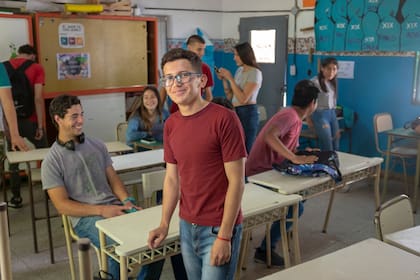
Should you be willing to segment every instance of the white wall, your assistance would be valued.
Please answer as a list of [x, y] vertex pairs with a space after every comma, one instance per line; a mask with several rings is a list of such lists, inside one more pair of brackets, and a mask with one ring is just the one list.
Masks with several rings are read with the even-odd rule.
[[[142, 2], [145, 9], [145, 14], [156, 14], [168, 16], [168, 38], [186, 38], [198, 27], [207, 32], [212, 39], [219, 39], [230, 38], [239, 39], [238, 27], [240, 17], [246, 17], [281, 15], [289, 14], [289, 37], [294, 37], [294, 16], [289, 12], [295, 5], [295, 0], [282, 0], [278, 1], [266, 0], [216, 0], [212, 1], [202, 0], [191, 1], [183, 0], [143, 0]], [[297, 37], [308, 37], [313, 36], [313, 32], [299, 32], [301, 28], [313, 26], [314, 12], [310, 11], [299, 10], [297, 18]], [[301, 0], [296, 0], [297, 6], [301, 8]]]

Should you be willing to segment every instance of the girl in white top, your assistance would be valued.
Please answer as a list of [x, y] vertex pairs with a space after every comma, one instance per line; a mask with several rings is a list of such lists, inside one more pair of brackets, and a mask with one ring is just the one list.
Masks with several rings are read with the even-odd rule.
[[338, 61], [332, 57], [327, 57], [321, 61], [321, 70], [318, 75], [311, 79], [320, 90], [318, 97], [318, 106], [316, 111], [312, 114], [311, 118], [308, 122], [309, 126], [314, 128], [319, 142], [319, 146], [321, 150], [338, 150], [339, 146], [340, 132], [335, 110], [337, 103], [337, 83]]
[[222, 79], [225, 93], [228, 99], [231, 100], [234, 106], [245, 132], [245, 141], [248, 154], [249, 153], [258, 131], [258, 125], [259, 121], [257, 105], [257, 98], [262, 82], [262, 73], [256, 61], [252, 47], [248, 42], [237, 44], [234, 48], [234, 60], [239, 68], [236, 71], [234, 76], [232, 76], [231, 72], [225, 68], [221, 68], [216, 71], [217, 78]]

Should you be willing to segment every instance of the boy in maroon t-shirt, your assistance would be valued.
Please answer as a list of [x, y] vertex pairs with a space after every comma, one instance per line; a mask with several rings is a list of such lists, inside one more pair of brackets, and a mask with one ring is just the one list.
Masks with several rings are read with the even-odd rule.
[[179, 110], [167, 119], [164, 129], [164, 157], [167, 164], [163, 193], [163, 209], [160, 226], [149, 234], [149, 247], [157, 248], [167, 236], [171, 218], [179, 200], [180, 231], [181, 249], [187, 274], [189, 279], [233, 279], [238, 258], [242, 228], [242, 216], [240, 208], [244, 185], [244, 168], [246, 152], [242, 128], [238, 118], [233, 111], [203, 99], [200, 92], [208, 78], [201, 73], [201, 60], [195, 53], [181, 49], [172, 49], [162, 59], [162, 68], [164, 75], [161, 82], [172, 100], [179, 105]]

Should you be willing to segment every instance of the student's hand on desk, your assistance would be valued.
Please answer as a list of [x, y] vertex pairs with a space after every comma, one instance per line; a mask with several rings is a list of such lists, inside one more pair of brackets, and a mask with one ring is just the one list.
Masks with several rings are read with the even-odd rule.
[[213, 244], [211, 251], [210, 261], [210, 265], [215, 266], [221, 266], [229, 262], [231, 257], [231, 243], [232, 242], [223, 240], [217, 239], [216, 239]]
[[153, 249], [159, 246], [161, 243], [166, 237], [168, 233], [168, 228], [166, 227], [161, 226], [149, 232], [148, 244], [149, 248]]
[[126, 205], [101, 205], [101, 216], [105, 218], [109, 218], [126, 214], [126, 212], [123, 212], [129, 210], [133, 207]]
[[18, 136], [11, 136], [11, 142], [12, 150], [15, 151], [28, 151], [29, 149], [25, 141], [21, 136], [17, 135]]
[[308, 156], [304, 155], [294, 155], [296, 156], [292, 159], [290, 160], [295, 164], [306, 164], [313, 163], [318, 160], [318, 157], [313, 155]]

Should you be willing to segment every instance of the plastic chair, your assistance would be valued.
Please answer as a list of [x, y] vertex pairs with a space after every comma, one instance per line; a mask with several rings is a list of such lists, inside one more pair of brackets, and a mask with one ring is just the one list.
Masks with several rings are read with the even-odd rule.
[[400, 195], [382, 204], [375, 214], [374, 222], [376, 227], [377, 238], [383, 241], [385, 235], [391, 233], [415, 226], [411, 203], [409, 197], [406, 195]]
[[128, 122], [117, 123], [116, 133], [117, 141], [119, 141], [125, 143], [126, 143], [126, 131], [128, 126]]
[[[65, 237], [68, 256], [69, 258], [69, 262], [71, 274], [71, 279], [74, 280], [78, 279], [76, 276], [75, 264], [74, 261], [73, 256], [72, 241], [78, 241], [80, 238], [74, 231], [73, 227], [69, 218], [67, 215], [61, 215], [64, 228]], [[101, 259], [100, 250], [90, 242], [91, 247], [95, 250], [97, 257], [100, 271], [101, 269]]]
[[[406, 192], [408, 193], [408, 185], [406, 165], [406, 160], [411, 159], [415, 159], [417, 156], [417, 149], [409, 145], [409, 143], [401, 141], [398, 145], [395, 140], [392, 144], [391, 150], [389, 152], [390, 157], [392, 157], [400, 159], [402, 163], [406, 188]], [[383, 149], [380, 143], [380, 135], [385, 132], [393, 129], [393, 125], [392, 116], [388, 113], [379, 113], [374, 116], [373, 125], [374, 123], [375, 140], [376, 150], [380, 153], [382, 157], [386, 157], [387, 153], [387, 148]], [[382, 196], [385, 196], [386, 190], [387, 182], [385, 182]], [[386, 165], [385, 174], [389, 173]]]
[[146, 208], [157, 205], [156, 196], [156, 192], [162, 190], [163, 190], [163, 186], [165, 174], [166, 174], [166, 170], [160, 170], [158, 171], [150, 172], [142, 174], [142, 185], [144, 200], [144, 208]]
[[259, 114], [259, 121], [262, 122], [266, 121], [267, 119], [267, 113], [265, 107], [262, 105], [257, 105], [258, 110]]

